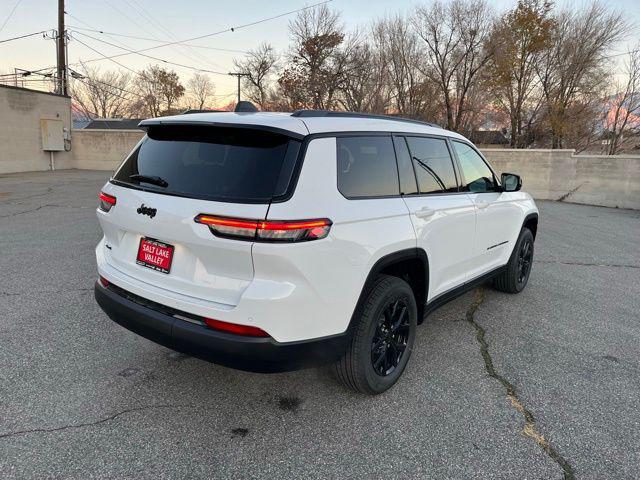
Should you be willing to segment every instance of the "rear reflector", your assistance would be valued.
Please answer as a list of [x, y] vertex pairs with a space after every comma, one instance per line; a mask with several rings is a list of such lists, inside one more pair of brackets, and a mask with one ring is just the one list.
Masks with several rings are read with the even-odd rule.
[[109, 212], [112, 207], [116, 205], [116, 197], [107, 194], [101, 191], [99, 195], [99, 208], [105, 212]]
[[204, 322], [209, 328], [223, 332], [239, 335], [253, 337], [269, 337], [269, 334], [257, 327], [230, 323], [208, 318], [204, 318]]
[[110, 282], [105, 278], [101, 276], [99, 276], [99, 281], [102, 286], [106, 288], [110, 285]]
[[315, 240], [325, 238], [329, 233], [332, 223], [330, 219], [294, 220], [258, 220], [234, 218], [200, 214], [195, 218], [195, 222], [207, 225], [213, 234], [217, 236], [259, 241], [276, 242], [293, 242]]

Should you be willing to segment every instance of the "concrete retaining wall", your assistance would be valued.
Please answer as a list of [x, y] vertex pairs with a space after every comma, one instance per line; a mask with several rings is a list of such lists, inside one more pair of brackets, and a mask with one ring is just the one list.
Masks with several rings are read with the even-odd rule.
[[614, 207], [640, 209], [640, 156], [575, 155], [573, 150], [538, 150], [484, 149], [483, 152], [498, 173], [507, 172], [520, 174], [523, 178], [523, 189], [537, 199], [564, 200], [576, 203]]
[[[62, 96], [7, 86], [2, 85], [0, 89], [0, 173], [4, 173], [49, 170], [51, 156], [50, 152], [42, 150], [42, 139], [40, 121], [45, 119], [56, 120], [62, 120], [64, 127], [70, 130], [70, 98]], [[69, 152], [60, 151], [52, 153], [56, 169], [73, 168], [73, 155]]]
[[74, 160], [74, 167], [80, 169], [103, 170], [113, 171], [131, 151], [144, 134], [142, 130], [73, 130], [73, 144], [72, 149]]

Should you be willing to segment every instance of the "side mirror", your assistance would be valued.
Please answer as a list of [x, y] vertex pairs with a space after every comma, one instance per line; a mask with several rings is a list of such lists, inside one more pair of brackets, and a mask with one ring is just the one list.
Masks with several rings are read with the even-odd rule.
[[508, 173], [501, 173], [501, 180], [503, 191], [511, 192], [520, 190], [522, 186], [522, 180], [520, 176], [516, 174]]

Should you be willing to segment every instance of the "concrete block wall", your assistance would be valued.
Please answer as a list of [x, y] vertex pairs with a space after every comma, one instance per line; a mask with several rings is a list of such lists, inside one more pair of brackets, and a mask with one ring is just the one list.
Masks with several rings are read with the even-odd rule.
[[612, 207], [640, 209], [640, 156], [621, 155], [617, 156], [593, 155], [575, 155], [574, 150], [544, 150], [482, 149], [483, 153], [498, 173], [507, 172], [520, 174], [523, 178], [523, 190], [530, 192], [535, 199], [562, 200], [571, 202]]
[[72, 149], [74, 161], [74, 168], [96, 170], [103, 170], [114, 171], [131, 151], [144, 135], [144, 132], [140, 130], [99, 130], [73, 130], [73, 142]]
[[[42, 151], [42, 143], [40, 121], [44, 119], [57, 119], [62, 120], [64, 128], [71, 129], [70, 98], [63, 96], [2, 85], [0, 89], [0, 173], [50, 170], [50, 152]], [[64, 169], [73, 167], [73, 157], [72, 152], [53, 152], [55, 168]]]

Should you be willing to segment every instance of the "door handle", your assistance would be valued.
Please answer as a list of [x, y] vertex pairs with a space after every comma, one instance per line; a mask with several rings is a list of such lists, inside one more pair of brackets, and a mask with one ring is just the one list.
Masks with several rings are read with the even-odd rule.
[[435, 210], [427, 207], [423, 207], [415, 212], [415, 215], [420, 218], [428, 218], [434, 215], [435, 214]]
[[480, 201], [476, 203], [477, 208], [480, 209], [484, 209], [488, 207], [489, 205], [489, 203], [487, 202]]

